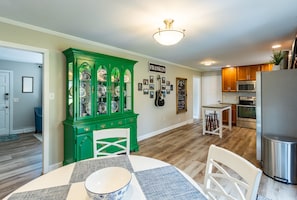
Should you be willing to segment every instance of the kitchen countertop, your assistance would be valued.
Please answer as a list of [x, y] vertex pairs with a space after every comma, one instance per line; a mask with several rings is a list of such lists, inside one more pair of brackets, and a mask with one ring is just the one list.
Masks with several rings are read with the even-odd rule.
[[205, 108], [225, 108], [231, 106], [231, 104], [223, 103], [219, 103], [221, 104], [212, 104], [204, 106], [201, 107]]

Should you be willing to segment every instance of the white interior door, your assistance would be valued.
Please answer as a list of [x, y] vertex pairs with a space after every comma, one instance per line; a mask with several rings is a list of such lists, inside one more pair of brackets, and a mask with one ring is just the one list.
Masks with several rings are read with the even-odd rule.
[[10, 115], [9, 108], [9, 96], [10, 98], [9, 89], [10, 83], [9, 76], [9, 72], [1, 71], [0, 72], [0, 135], [5, 135], [9, 134]]

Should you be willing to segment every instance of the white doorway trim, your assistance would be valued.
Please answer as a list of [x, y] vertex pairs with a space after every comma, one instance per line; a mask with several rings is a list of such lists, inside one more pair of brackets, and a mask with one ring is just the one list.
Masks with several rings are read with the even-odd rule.
[[201, 119], [201, 76], [193, 76], [193, 118], [196, 119]]
[[7, 73], [9, 77], [9, 127], [8, 134], [11, 134], [13, 129], [13, 99], [12, 101], [13, 94], [12, 96], [13, 92], [13, 71], [5, 70], [0, 70], [0, 72]]
[[42, 157], [43, 169], [43, 173], [47, 173], [49, 170], [49, 51], [46, 49], [31, 46], [14, 43], [2, 41], [0, 41], [0, 46], [19, 49], [27, 51], [31, 51], [41, 53], [43, 54], [43, 71], [42, 76], [43, 83], [42, 94], [42, 98], [43, 116], [42, 120], [43, 132], [43, 153]]

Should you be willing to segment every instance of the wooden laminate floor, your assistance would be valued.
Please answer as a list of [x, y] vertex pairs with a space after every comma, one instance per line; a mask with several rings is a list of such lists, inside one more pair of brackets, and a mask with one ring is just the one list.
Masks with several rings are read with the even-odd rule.
[[42, 171], [42, 143], [37, 139], [33, 135], [33, 133], [26, 133], [18, 135], [20, 139], [6, 142], [0, 142], [0, 200], [8, 194], [24, 184], [32, 180], [41, 175]]
[[[202, 135], [202, 125], [198, 122], [192, 123], [145, 140], [139, 142], [139, 151], [131, 154], [150, 157], [165, 161], [177, 167], [182, 170], [194, 179], [199, 185], [203, 184], [204, 173], [208, 151], [210, 144], [214, 144], [230, 150], [240, 155], [248, 160], [258, 167], [260, 167], [260, 163], [256, 159], [256, 131], [252, 129], [233, 127], [232, 131], [224, 130], [223, 137], [222, 139], [215, 135]], [[297, 185], [289, 185], [275, 181], [263, 174], [262, 177], [258, 193], [273, 200], [297, 200]]]
[[[225, 130], [222, 139], [214, 135], [202, 135], [202, 128], [199, 122], [192, 123], [139, 142], [140, 150], [130, 154], [146, 156], [162, 160], [176, 166], [185, 172], [201, 185], [203, 181], [208, 149], [210, 144], [215, 144], [230, 150], [240, 155], [259, 167], [261, 167], [256, 159], [256, 145], [255, 140], [256, 132], [252, 129], [233, 127], [232, 131]], [[19, 187], [33, 179], [41, 175], [42, 169], [42, 143], [30, 134], [21, 134], [20, 139], [16, 141], [0, 143], [0, 200], [9, 193]], [[289, 185], [275, 181], [263, 174], [258, 193], [273, 200], [297, 200], [297, 185]]]

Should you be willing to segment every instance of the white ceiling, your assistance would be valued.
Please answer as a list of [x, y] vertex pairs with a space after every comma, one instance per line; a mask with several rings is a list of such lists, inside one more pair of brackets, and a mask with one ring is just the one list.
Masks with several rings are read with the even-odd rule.
[[[131, 0], [127, 1], [121, 0], [49, 0], [45, 1], [35, 0], [20, 1], [16, 0], [0, 0], [0, 17], [28, 24], [71, 35], [145, 55], [181, 65], [204, 70], [216, 69], [228, 65], [243, 65], [269, 62], [272, 53], [271, 46], [277, 43], [282, 44], [282, 49], [287, 50], [291, 48], [292, 42], [297, 32], [297, 0], [209, 0], [205, 1], [199, 0]], [[159, 27], [164, 27], [163, 20], [169, 18], [176, 20], [172, 26], [186, 30], [184, 39], [175, 46], [161, 46], [153, 40], [152, 35]], [[217, 62], [207, 68], [200, 63], [208, 59], [214, 60]]]

